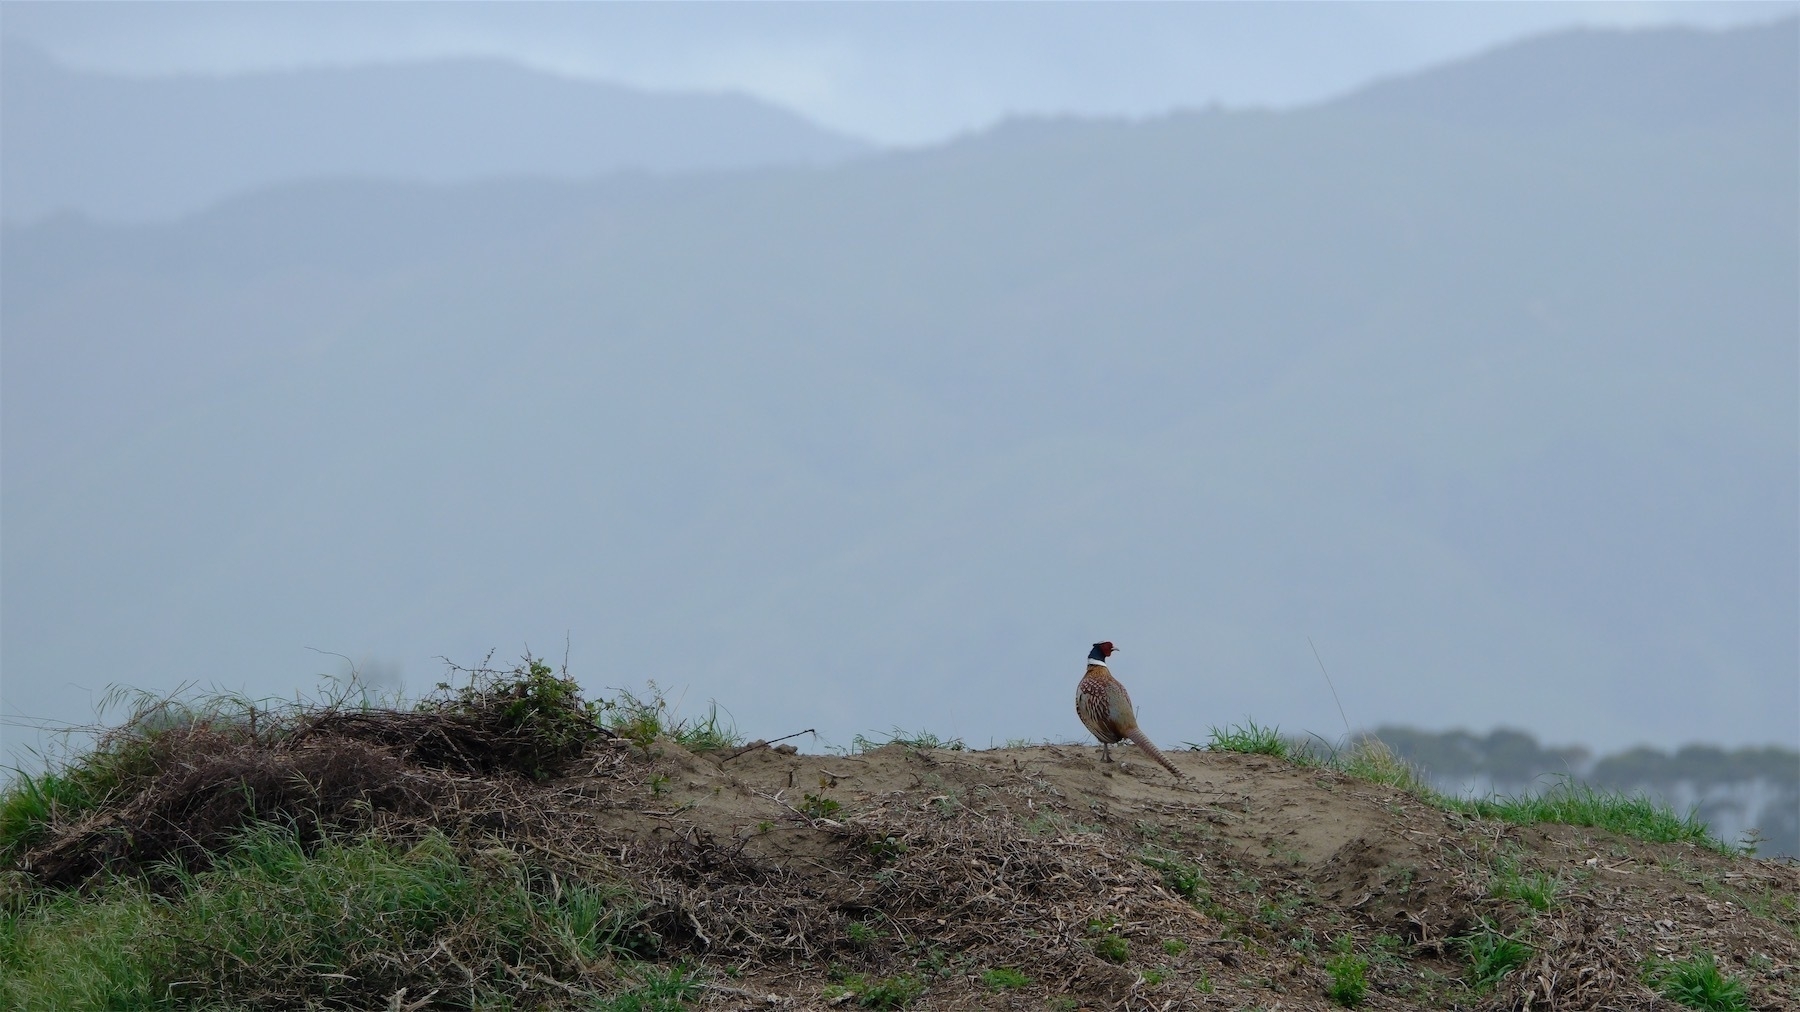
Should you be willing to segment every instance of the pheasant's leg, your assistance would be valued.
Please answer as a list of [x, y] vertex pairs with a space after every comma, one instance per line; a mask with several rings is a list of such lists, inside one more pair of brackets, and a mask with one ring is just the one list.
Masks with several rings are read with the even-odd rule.
[[1110, 758], [1110, 748], [1108, 744], [1102, 741], [1103, 761], [1109, 763], [1113, 761]]

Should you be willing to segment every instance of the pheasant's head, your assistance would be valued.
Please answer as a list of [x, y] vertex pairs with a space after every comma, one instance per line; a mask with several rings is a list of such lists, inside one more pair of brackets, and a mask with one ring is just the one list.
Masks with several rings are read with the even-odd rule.
[[1093, 644], [1088, 660], [1105, 663], [1107, 658], [1117, 650], [1110, 641], [1101, 641]]

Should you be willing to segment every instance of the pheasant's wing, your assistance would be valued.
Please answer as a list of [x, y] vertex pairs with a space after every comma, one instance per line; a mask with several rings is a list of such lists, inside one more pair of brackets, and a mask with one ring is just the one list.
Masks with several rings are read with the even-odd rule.
[[1084, 678], [1077, 691], [1076, 710], [1083, 724], [1103, 743], [1118, 742], [1124, 736], [1111, 723], [1109, 698], [1105, 686], [1096, 680]]
[[1123, 685], [1115, 679], [1110, 681], [1107, 687], [1107, 702], [1108, 714], [1116, 728], [1122, 733], [1127, 733], [1137, 726], [1134, 710], [1127, 692]]

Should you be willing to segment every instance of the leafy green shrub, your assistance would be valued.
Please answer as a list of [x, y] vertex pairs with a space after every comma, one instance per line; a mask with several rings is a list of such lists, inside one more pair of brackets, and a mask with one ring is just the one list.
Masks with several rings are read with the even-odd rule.
[[1327, 960], [1326, 968], [1332, 979], [1327, 994], [1337, 1004], [1347, 1008], [1356, 1007], [1365, 999], [1368, 991], [1367, 976], [1368, 960], [1352, 953], [1340, 953]]
[[543, 660], [527, 656], [511, 670], [451, 666], [453, 673], [467, 677], [467, 683], [455, 688], [448, 682], [439, 682], [435, 693], [416, 704], [418, 712], [459, 717], [490, 730], [497, 738], [506, 766], [539, 780], [555, 775], [600, 735], [596, 719], [602, 708], [584, 701], [578, 684], [564, 672], [560, 676]]
[[1721, 974], [1712, 954], [1708, 953], [1687, 960], [1653, 963], [1645, 975], [1649, 983], [1666, 998], [1682, 1005], [1707, 1012], [1748, 1012], [1750, 1007], [1745, 987], [1741, 981]]

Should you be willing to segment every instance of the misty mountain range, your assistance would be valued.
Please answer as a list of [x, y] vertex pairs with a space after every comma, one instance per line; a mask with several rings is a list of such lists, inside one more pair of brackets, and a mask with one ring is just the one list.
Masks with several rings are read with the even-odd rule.
[[[0, 247], [5, 711], [80, 720], [99, 687], [215, 681], [281, 693], [332, 664], [304, 648], [334, 650], [429, 685], [440, 653], [462, 661], [529, 643], [596, 688], [656, 679], [716, 698], [758, 736], [816, 727], [837, 738], [896, 724], [977, 740], [1078, 735], [1069, 703], [1088, 642], [1112, 638], [1148, 731], [1172, 744], [1239, 717], [1329, 733], [1340, 722], [1306, 642], [1317, 642], [1353, 720], [1439, 727], [1508, 724], [1595, 744], [1800, 741], [1799, 512], [1800, 238], [1799, 21], [1723, 33], [1673, 31], [1553, 35], [1301, 112], [1195, 111], [1148, 121], [1024, 120], [938, 148], [851, 158], [824, 142], [806, 166], [461, 184], [314, 179], [243, 194], [168, 224], [118, 225], [64, 216], [5, 229]], [[6, 177], [17, 150], [7, 112]]]
[[784, 110], [735, 94], [661, 94], [541, 73], [495, 60], [463, 59], [408, 65], [327, 68], [227, 77], [133, 78], [66, 70], [23, 41], [7, 38], [0, 59], [0, 122], [4, 122], [5, 172], [0, 178], [0, 204], [8, 221], [28, 221], [65, 209], [113, 220], [167, 219], [258, 188], [323, 176], [353, 176], [448, 183], [506, 176], [578, 178], [627, 169], [672, 172], [833, 163], [871, 150], [864, 142], [822, 129]]

